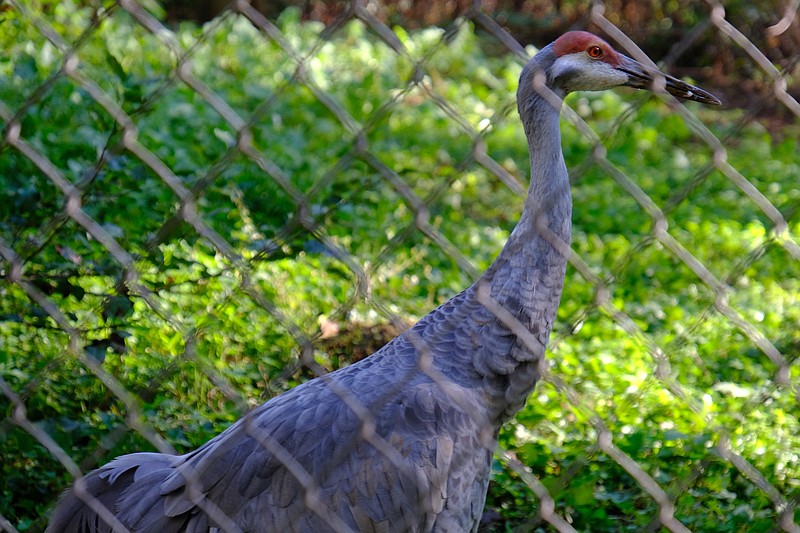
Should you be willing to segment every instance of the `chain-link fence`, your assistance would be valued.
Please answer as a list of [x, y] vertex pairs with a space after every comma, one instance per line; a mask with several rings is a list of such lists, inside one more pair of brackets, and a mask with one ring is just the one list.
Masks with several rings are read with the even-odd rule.
[[[514, 96], [521, 67], [532, 54], [506, 28], [542, 24], [535, 2], [512, 12], [484, 3], [446, 5], [456, 16], [437, 27], [413, 29], [389, 25], [384, 4], [357, 1], [325, 8], [324, 23], [308, 21], [292, 8], [271, 20], [246, 1], [234, 2], [207, 24], [169, 23], [155, 2], [10, 2], [2, 4], [1, 177], [0, 433], [3, 461], [0, 526], [8, 531], [42, 530], [61, 490], [121, 454], [150, 449], [171, 454], [195, 449], [244, 415], [242, 433], [295, 478], [305, 505], [332, 530], [351, 531], [352, 516], [341, 516], [326, 497], [326, 469], [309, 472], [300, 455], [319, 440], [314, 421], [329, 416], [357, 419], [337, 453], [358, 458], [366, 445], [381, 457], [382, 475], [402, 486], [408, 450], [380, 431], [385, 401], [424, 374], [463, 415], [456, 370], [433, 363], [435, 352], [413, 328], [404, 337], [417, 355], [414, 369], [389, 369], [381, 402], [357, 396], [363, 390], [324, 377], [318, 382], [346, 408], [299, 419], [292, 438], [263, 431], [252, 408], [290, 388], [363, 358], [475, 281], [494, 260], [520, 216], [527, 188], [528, 155]], [[756, 22], [736, 26], [721, 3], [681, 4], [682, 16], [669, 18], [652, 5], [637, 31], [624, 27], [635, 5], [560, 5], [561, 10], [583, 13], [579, 25], [604, 33], [635, 60], [650, 61], [627, 36], [651, 27], [673, 28], [663, 70], [680, 63], [710, 91], [724, 85], [722, 111], [633, 91], [571, 94], [562, 112], [563, 145], [574, 196], [573, 234], [564, 292], [539, 384], [523, 409], [494, 436], [474, 435], [494, 457], [493, 477], [481, 522], [486, 531], [799, 531], [800, 451], [800, 281], [797, 65], [800, 52], [797, 1], [780, 7], [727, 6]], [[525, 328], [507, 308], [478, 290], [480, 304], [536, 354], [540, 328]], [[269, 531], [275, 524], [248, 529], [210, 498], [191, 501], [224, 531]], [[183, 469], [185, 486], [203, 491], [204, 473]], [[417, 488], [423, 501], [448, 480], [429, 480]], [[103, 512], [103, 503], [78, 489], [78, 495]], [[299, 510], [294, 528], [309, 518]]]

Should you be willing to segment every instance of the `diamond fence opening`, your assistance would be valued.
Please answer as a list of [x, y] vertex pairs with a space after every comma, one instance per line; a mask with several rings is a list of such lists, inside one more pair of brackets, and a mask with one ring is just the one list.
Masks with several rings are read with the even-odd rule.
[[[514, 96], [521, 67], [535, 51], [525, 36], [543, 46], [564, 29], [587, 28], [605, 35], [627, 54], [645, 64], [651, 61], [634, 43], [650, 37], [664, 52], [650, 55], [665, 70], [697, 78], [726, 102], [722, 110], [683, 104], [665, 94], [617, 92], [571, 94], [562, 111], [563, 146], [574, 197], [573, 232], [566, 283], [538, 385], [524, 407], [494, 435], [479, 435], [495, 462], [481, 529], [495, 531], [800, 531], [800, 387], [800, 161], [797, 136], [800, 35], [796, 2], [726, 7], [715, 1], [639, 7], [617, 2], [552, 6], [544, 3], [458, 2], [429, 6], [386, 2], [318, 3], [269, 18], [247, 1], [234, 2], [204, 25], [169, 20], [163, 6], [153, 1], [10, 1], [1, 5], [0, 275], [1, 527], [8, 531], [42, 531], [60, 492], [77, 480], [76, 493], [112, 524], [113, 513], [83, 488], [82, 475], [124, 453], [149, 450], [172, 454], [192, 451], [244, 416], [243, 432], [297, 478], [305, 505], [332, 531], [354, 530], [324, 499], [325, 471], [313, 475], [248, 413], [264, 401], [315, 377], [343, 402], [352, 437], [340, 454], [355, 453], [364, 442], [379, 452], [397, 484], [409, 474], [402, 447], [381, 436], [372, 410], [327, 373], [362, 359], [475, 281], [492, 262], [518, 220], [527, 190], [528, 156]], [[407, 335], [425, 375], [461, 409], [458, 387], [412, 330]], [[535, 354], [543, 341], [478, 286], [478, 301]], [[223, 531], [248, 530], [211, 500], [191, 500]], [[420, 484], [420, 500], [436, 500], [443, 479]], [[182, 472], [189, 494], [204, 487], [188, 462]], [[412, 372], [398, 371], [386, 395], [408, 385]], [[312, 444], [319, 437], [309, 423], [293, 442]]]

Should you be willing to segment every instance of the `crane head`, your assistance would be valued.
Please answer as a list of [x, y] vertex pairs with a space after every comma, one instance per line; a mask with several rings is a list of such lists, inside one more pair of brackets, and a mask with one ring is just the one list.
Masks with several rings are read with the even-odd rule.
[[558, 38], [551, 46], [555, 59], [549, 70], [549, 78], [553, 87], [561, 89], [565, 93], [578, 90], [603, 90], [618, 86], [627, 86], [642, 89], [654, 90], [660, 79], [664, 79], [664, 90], [676, 97], [713, 105], [719, 105], [721, 101], [708, 92], [638, 62], [618, 52], [602, 39], [590, 33], [582, 31], [570, 31]]

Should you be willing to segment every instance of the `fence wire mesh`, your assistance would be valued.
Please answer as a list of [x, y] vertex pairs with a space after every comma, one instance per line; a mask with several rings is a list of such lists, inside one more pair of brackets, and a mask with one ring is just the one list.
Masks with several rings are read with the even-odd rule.
[[[424, 314], [480, 278], [517, 222], [527, 188], [527, 151], [513, 96], [521, 67], [532, 54], [508, 28], [543, 25], [520, 5], [517, 13], [493, 2], [448, 3], [446, 24], [416, 30], [387, 22], [393, 3], [324, 4], [324, 22], [301, 20], [296, 10], [271, 19], [245, 0], [232, 3], [203, 26], [169, 23], [155, 2], [8, 2], [2, 5], [4, 44], [0, 101], [2, 186], [0, 342], [0, 440], [4, 455], [0, 525], [5, 531], [42, 531], [59, 492], [77, 479], [76, 493], [119, 531], [128, 531], [105, 505], [82, 488], [82, 475], [124, 453], [147, 449], [172, 454], [194, 449], [243, 416], [245, 431], [299, 480], [307, 507], [333, 531], [354, 530], [323, 499], [326, 472], [311, 473], [249, 414], [256, 405], [316, 376], [361, 420], [345, 455], [367, 441], [401, 477], [409, 467], [397, 447], [375, 431], [375, 413], [327, 373], [373, 352]], [[683, 4], [682, 24], [658, 66], [692, 63], [707, 90], [731, 75], [724, 111], [683, 105], [665, 94], [574, 94], [562, 110], [564, 147], [574, 194], [574, 231], [564, 292], [539, 385], [523, 410], [495, 435], [479, 435], [496, 460], [482, 528], [488, 531], [800, 531], [800, 409], [800, 267], [800, 163], [797, 156], [797, 81], [800, 38], [796, 2], [748, 8], [749, 24], [729, 18], [721, 2]], [[639, 62], [651, 62], [631, 39], [651, 26], [629, 27], [631, 5], [559, 6], [580, 15], [573, 26], [598, 30]], [[542, 341], [481, 289], [478, 300], [536, 354]], [[459, 405], [459, 393], [411, 331], [422, 371]], [[206, 498], [194, 501], [225, 532], [246, 528]], [[189, 492], [203, 487], [187, 462], [183, 472]], [[688, 55], [716, 49], [708, 70]], [[402, 389], [417, 368], [393, 376]], [[421, 500], [437, 485], [420, 485]]]

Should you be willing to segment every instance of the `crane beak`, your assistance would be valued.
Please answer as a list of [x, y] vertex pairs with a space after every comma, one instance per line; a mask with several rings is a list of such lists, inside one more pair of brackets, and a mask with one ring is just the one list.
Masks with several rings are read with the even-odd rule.
[[708, 92], [657, 70], [646, 66], [622, 54], [618, 54], [620, 62], [616, 69], [628, 75], [628, 80], [624, 85], [640, 89], [645, 89], [653, 91], [654, 82], [661, 77], [665, 80], [665, 91], [678, 98], [691, 100], [710, 105], [720, 105], [721, 101], [716, 97]]

